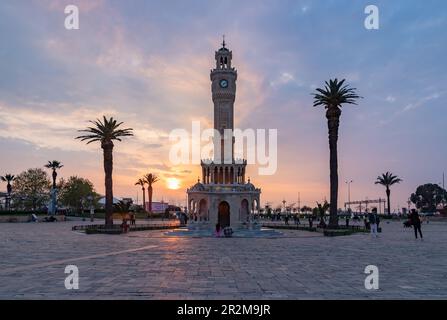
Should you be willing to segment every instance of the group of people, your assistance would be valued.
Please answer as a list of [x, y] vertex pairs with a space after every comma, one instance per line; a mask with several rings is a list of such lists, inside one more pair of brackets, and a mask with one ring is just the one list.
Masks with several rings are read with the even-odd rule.
[[184, 226], [186, 226], [188, 222], [189, 219], [188, 218], [187, 214], [183, 212], [181, 212], [178, 217], [181, 225]]
[[[408, 222], [414, 229], [415, 238], [418, 239], [418, 233], [422, 241], [423, 237], [423, 236], [421, 228], [421, 219], [416, 209], [412, 209], [411, 212], [408, 217]], [[370, 231], [372, 236], [377, 237], [378, 237], [378, 234], [380, 219], [377, 213], [377, 208], [373, 208], [369, 214], [368, 215], [368, 219]]]
[[131, 213], [127, 216], [123, 217], [122, 223], [121, 224], [121, 228], [124, 234], [128, 232], [130, 227], [128, 223], [128, 221], [130, 221], [130, 225], [136, 225], [136, 217], [135, 213]]

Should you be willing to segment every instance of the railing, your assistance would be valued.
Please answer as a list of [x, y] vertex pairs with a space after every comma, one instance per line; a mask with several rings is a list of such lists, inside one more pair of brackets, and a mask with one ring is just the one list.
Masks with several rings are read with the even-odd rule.
[[[164, 223], [139, 224], [132, 225], [128, 225], [128, 231], [153, 230], [158, 230], [174, 228], [180, 227], [180, 224], [177, 220], [176, 222]], [[122, 224], [115, 224], [111, 226], [107, 226], [103, 224], [91, 224], [89, 225], [83, 225], [73, 226], [72, 229], [74, 231], [84, 231], [89, 229], [102, 230], [122, 230]]]
[[[318, 227], [318, 222], [313, 223], [311, 228], [309, 224], [310, 223], [303, 223], [297, 224], [293, 222], [288, 223], [290, 224], [286, 224], [283, 222], [263, 222], [261, 227], [271, 228], [297, 230], [313, 231], [317, 231], [317, 229], [322, 229]], [[338, 228], [340, 230], [351, 230], [357, 232], [365, 232], [366, 230], [364, 226], [352, 225], [347, 226], [345, 225], [339, 225]]]

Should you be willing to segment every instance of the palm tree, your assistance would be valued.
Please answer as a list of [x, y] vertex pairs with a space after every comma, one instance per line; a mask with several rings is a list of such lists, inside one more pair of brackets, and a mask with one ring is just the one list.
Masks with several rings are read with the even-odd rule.
[[148, 193], [148, 200], [149, 204], [148, 209], [149, 213], [152, 213], [152, 201], [153, 189], [152, 185], [158, 181], [159, 181], [159, 179], [155, 174], [149, 173], [144, 176], [145, 183], [146, 182], [148, 185], [147, 189]]
[[60, 161], [55, 160], [51, 161], [47, 161], [49, 162], [44, 166], [47, 168], [52, 170], [53, 188], [53, 189], [57, 189], [56, 188], [57, 170], [62, 168], [63, 166]]
[[337, 227], [338, 225], [337, 205], [338, 195], [338, 162], [337, 147], [339, 123], [341, 114], [341, 108], [343, 104], [357, 104], [355, 100], [362, 98], [356, 94], [356, 89], [344, 84], [346, 80], [338, 81], [338, 79], [325, 81], [325, 89], [317, 88], [317, 92], [313, 94], [314, 98], [313, 107], [323, 105], [326, 110], [326, 117], [328, 121], [330, 160], [330, 216], [329, 227]]
[[146, 182], [145, 180], [140, 178], [135, 184], [136, 185], [137, 185], [141, 186], [143, 195], [143, 211], [147, 211], [145, 209], [145, 186]]
[[402, 178], [401, 180], [398, 176], [396, 176], [389, 172], [385, 172], [387, 173], [380, 175], [382, 176], [378, 176], [375, 182], [375, 184], [379, 184], [385, 186], [386, 188], [387, 201], [388, 209], [388, 215], [391, 215], [390, 196], [391, 191], [390, 190], [390, 186], [402, 182]]
[[5, 175], [0, 177], [1, 180], [5, 182], [7, 182], [7, 192], [8, 196], [6, 200], [6, 209], [9, 210], [10, 208], [10, 201], [12, 192], [12, 188], [11, 181], [12, 183], [15, 179], [15, 176], [11, 174], [5, 174]]
[[88, 141], [87, 144], [94, 142], [100, 142], [103, 150], [103, 160], [105, 175], [105, 208], [106, 212], [105, 217], [105, 223], [107, 227], [113, 225], [113, 182], [112, 178], [113, 166], [113, 154], [114, 140], [121, 141], [121, 137], [133, 136], [133, 128], [119, 129], [123, 122], [118, 122], [112, 117], [108, 120], [104, 115], [102, 120], [98, 119], [95, 121], [89, 121], [94, 125], [83, 130], [78, 130], [87, 134], [76, 137], [82, 141]]
[[326, 224], [324, 220], [326, 212], [330, 208], [330, 204], [326, 201], [322, 204], [317, 202], [317, 205], [316, 210], [319, 217], [320, 217], [320, 221], [319, 226], [321, 228], [326, 228]]

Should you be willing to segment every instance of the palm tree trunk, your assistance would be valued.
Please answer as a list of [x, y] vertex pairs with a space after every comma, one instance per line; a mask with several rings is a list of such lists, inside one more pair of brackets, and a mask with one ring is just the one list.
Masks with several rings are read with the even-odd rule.
[[386, 192], [387, 198], [388, 212], [388, 216], [391, 216], [391, 212], [390, 199], [390, 190], [387, 186]]
[[56, 189], [56, 184], [57, 174], [56, 169], [53, 169], [52, 177], [53, 179], [53, 189]]
[[7, 196], [5, 206], [6, 204], [6, 208], [9, 212], [11, 205], [11, 201], [12, 187], [9, 181], [8, 180], [7, 189]]
[[153, 190], [152, 186], [148, 186], [148, 202], [149, 202], [148, 206], [148, 210], [151, 215], [152, 212], [152, 200]]
[[53, 215], [57, 213], [56, 207], [57, 203], [56, 194], [56, 185], [57, 173], [55, 167], [52, 172], [53, 184], [51, 196], [51, 204], [52, 202], [51, 209], [51, 214]]
[[105, 176], [105, 226], [113, 226], [113, 182], [112, 178], [113, 166], [113, 143], [111, 142], [109, 143], [103, 143], [104, 166]]
[[339, 120], [341, 112], [337, 107], [333, 108], [329, 108], [326, 114], [328, 121], [329, 140], [330, 156], [330, 211], [329, 228], [334, 228], [338, 227], [338, 184], [338, 163], [337, 146], [338, 136]]
[[143, 212], [146, 212], [145, 201], [146, 203], [145, 198], [145, 188], [144, 187], [142, 188], [143, 194]]

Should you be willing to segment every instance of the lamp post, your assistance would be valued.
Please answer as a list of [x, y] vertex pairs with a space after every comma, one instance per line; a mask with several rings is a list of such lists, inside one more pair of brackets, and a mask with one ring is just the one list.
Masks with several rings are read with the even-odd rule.
[[94, 208], [93, 201], [94, 199], [92, 195], [87, 196], [87, 199], [89, 203], [90, 207], [90, 221], [93, 222], [94, 222]]
[[345, 181], [346, 185], [347, 183], [348, 189], [348, 204], [350, 210], [350, 201], [351, 203], [350, 196], [350, 186], [352, 182], [353, 184], [353, 180], [349, 180], [351, 181]]

